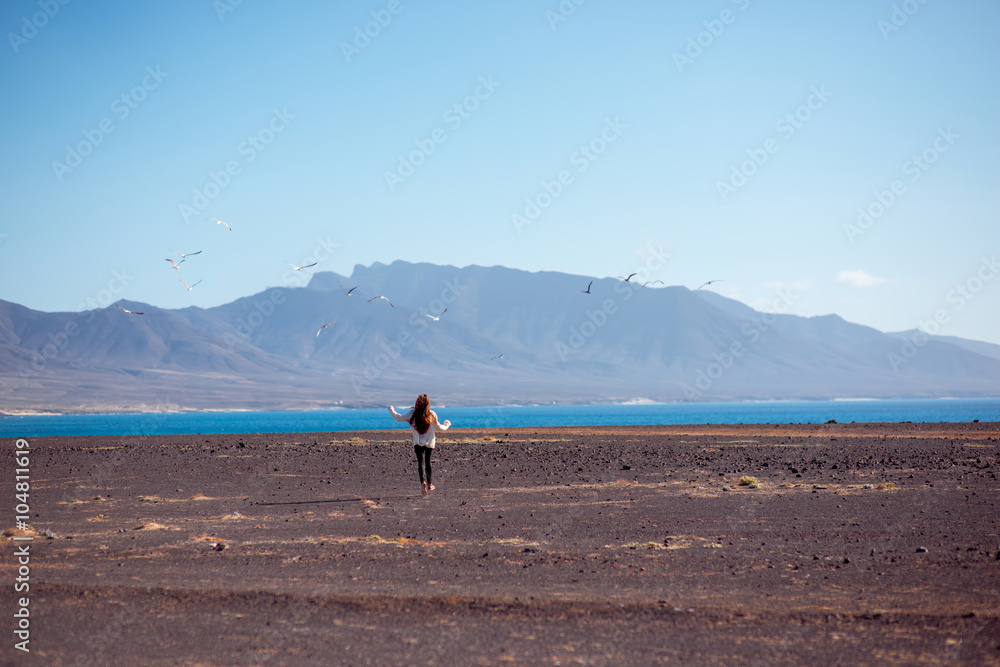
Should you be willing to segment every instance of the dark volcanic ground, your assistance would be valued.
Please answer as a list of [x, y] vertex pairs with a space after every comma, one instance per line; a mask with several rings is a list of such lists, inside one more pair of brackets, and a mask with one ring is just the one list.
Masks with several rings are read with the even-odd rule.
[[[16, 652], [9, 632], [0, 653], [10, 664], [269, 664], [645, 664], [664, 661], [710, 664], [1000, 664], [1000, 424], [829, 424], [825, 425], [638, 427], [448, 431], [433, 456], [436, 492], [421, 498], [408, 430], [344, 433], [30, 439], [32, 526], [37, 532], [31, 546], [31, 655]], [[15, 610], [14, 530], [7, 530], [1, 566], [3, 610]], [[13, 498], [13, 464], [9, 460], [0, 490]], [[740, 476], [756, 476], [758, 485], [739, 485]]]

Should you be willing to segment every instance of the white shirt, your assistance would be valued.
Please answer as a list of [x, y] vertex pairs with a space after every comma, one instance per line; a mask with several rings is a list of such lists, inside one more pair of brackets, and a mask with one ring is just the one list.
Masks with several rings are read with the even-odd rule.
[[[435, 431], [445, 431], [450, 427], [451, 422], [447, 420], [443, 423], [435, 423], [430, 426], [424, 434], [420, 434], [413, 425], [410, 426], [413, 437], [413, 444], [427, 447], [433, 449], [436, 443]], [[393, 406], [389, 406], [388, 409], [395, 420], [399, 422], [409, 422], [414, 413], [414, 409], [411, 408], [406, 414], [401, 414], [396, 411]], [[431, 413], [437, 422], [437, 415], [432, 410]]]

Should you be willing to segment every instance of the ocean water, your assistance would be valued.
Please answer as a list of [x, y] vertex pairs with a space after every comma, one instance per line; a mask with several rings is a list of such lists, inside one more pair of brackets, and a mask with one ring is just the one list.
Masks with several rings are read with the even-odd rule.
[[[1000, 398], [960, 399], [829, 401], [796, 401], [611, 405], [470, 407], [432, 406], [442, 420], [449, 419], [455, 427], [472, 428], [631, 425], [709, 424], [823, 423], [832, 419], [838, 422], [1000, 422]], [[396, 423], [385, 409], [299, 411], [217, 412], [7, 416], [0, 419], [0, 438], [83, 435], [117, 436], [140, 435], [296, 432], [316, 432], [405, 428], [404, 424]]]

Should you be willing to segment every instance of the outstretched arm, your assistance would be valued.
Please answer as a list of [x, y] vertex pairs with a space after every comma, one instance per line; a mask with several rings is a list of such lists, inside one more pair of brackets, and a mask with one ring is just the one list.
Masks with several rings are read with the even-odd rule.
[[396, 411], [394, 407], [390, 405], [388, 409], [390, 413], [397, 422], [408, 422], [412, 414], [412, 409], [405, 414], [401, 414]]
[[[450, 428], [451, 424], [450, 420], [446, 420], [442, 423], [438, 421], [434, 426], [435, 430], [440, 431], [445, 431]], [[435, 413], [435, 419], [437, 416]]]

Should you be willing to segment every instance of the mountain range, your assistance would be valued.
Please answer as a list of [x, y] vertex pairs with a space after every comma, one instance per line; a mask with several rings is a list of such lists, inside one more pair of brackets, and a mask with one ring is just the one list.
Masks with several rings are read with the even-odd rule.
[[886, 333], [830, 315], [808, 318], [780, 312], [788, 306], [778, 297], [773, 312], [761, 312], [707, 290], [646, 286], [618, 279], [476, 266], [460, 267], [401, 262], [356, 267], [349, 277], [330, 272], [315, 273], [305, 287], [276, 287], [217, 307], [166, 309], [128, 300], [117, 304], [142, 316], [111, 307], [79, 312], [45, 313], [0, 300], [0, 404], [7, 410], [108, 411], [195, 409], [294, 409], [379, 406], [389, 403], [407, 404], [417, 393], [428, 392], [437, 405], [588, 403], [605, 402], [1000, 396], [1000, 345], [914, 331]]

